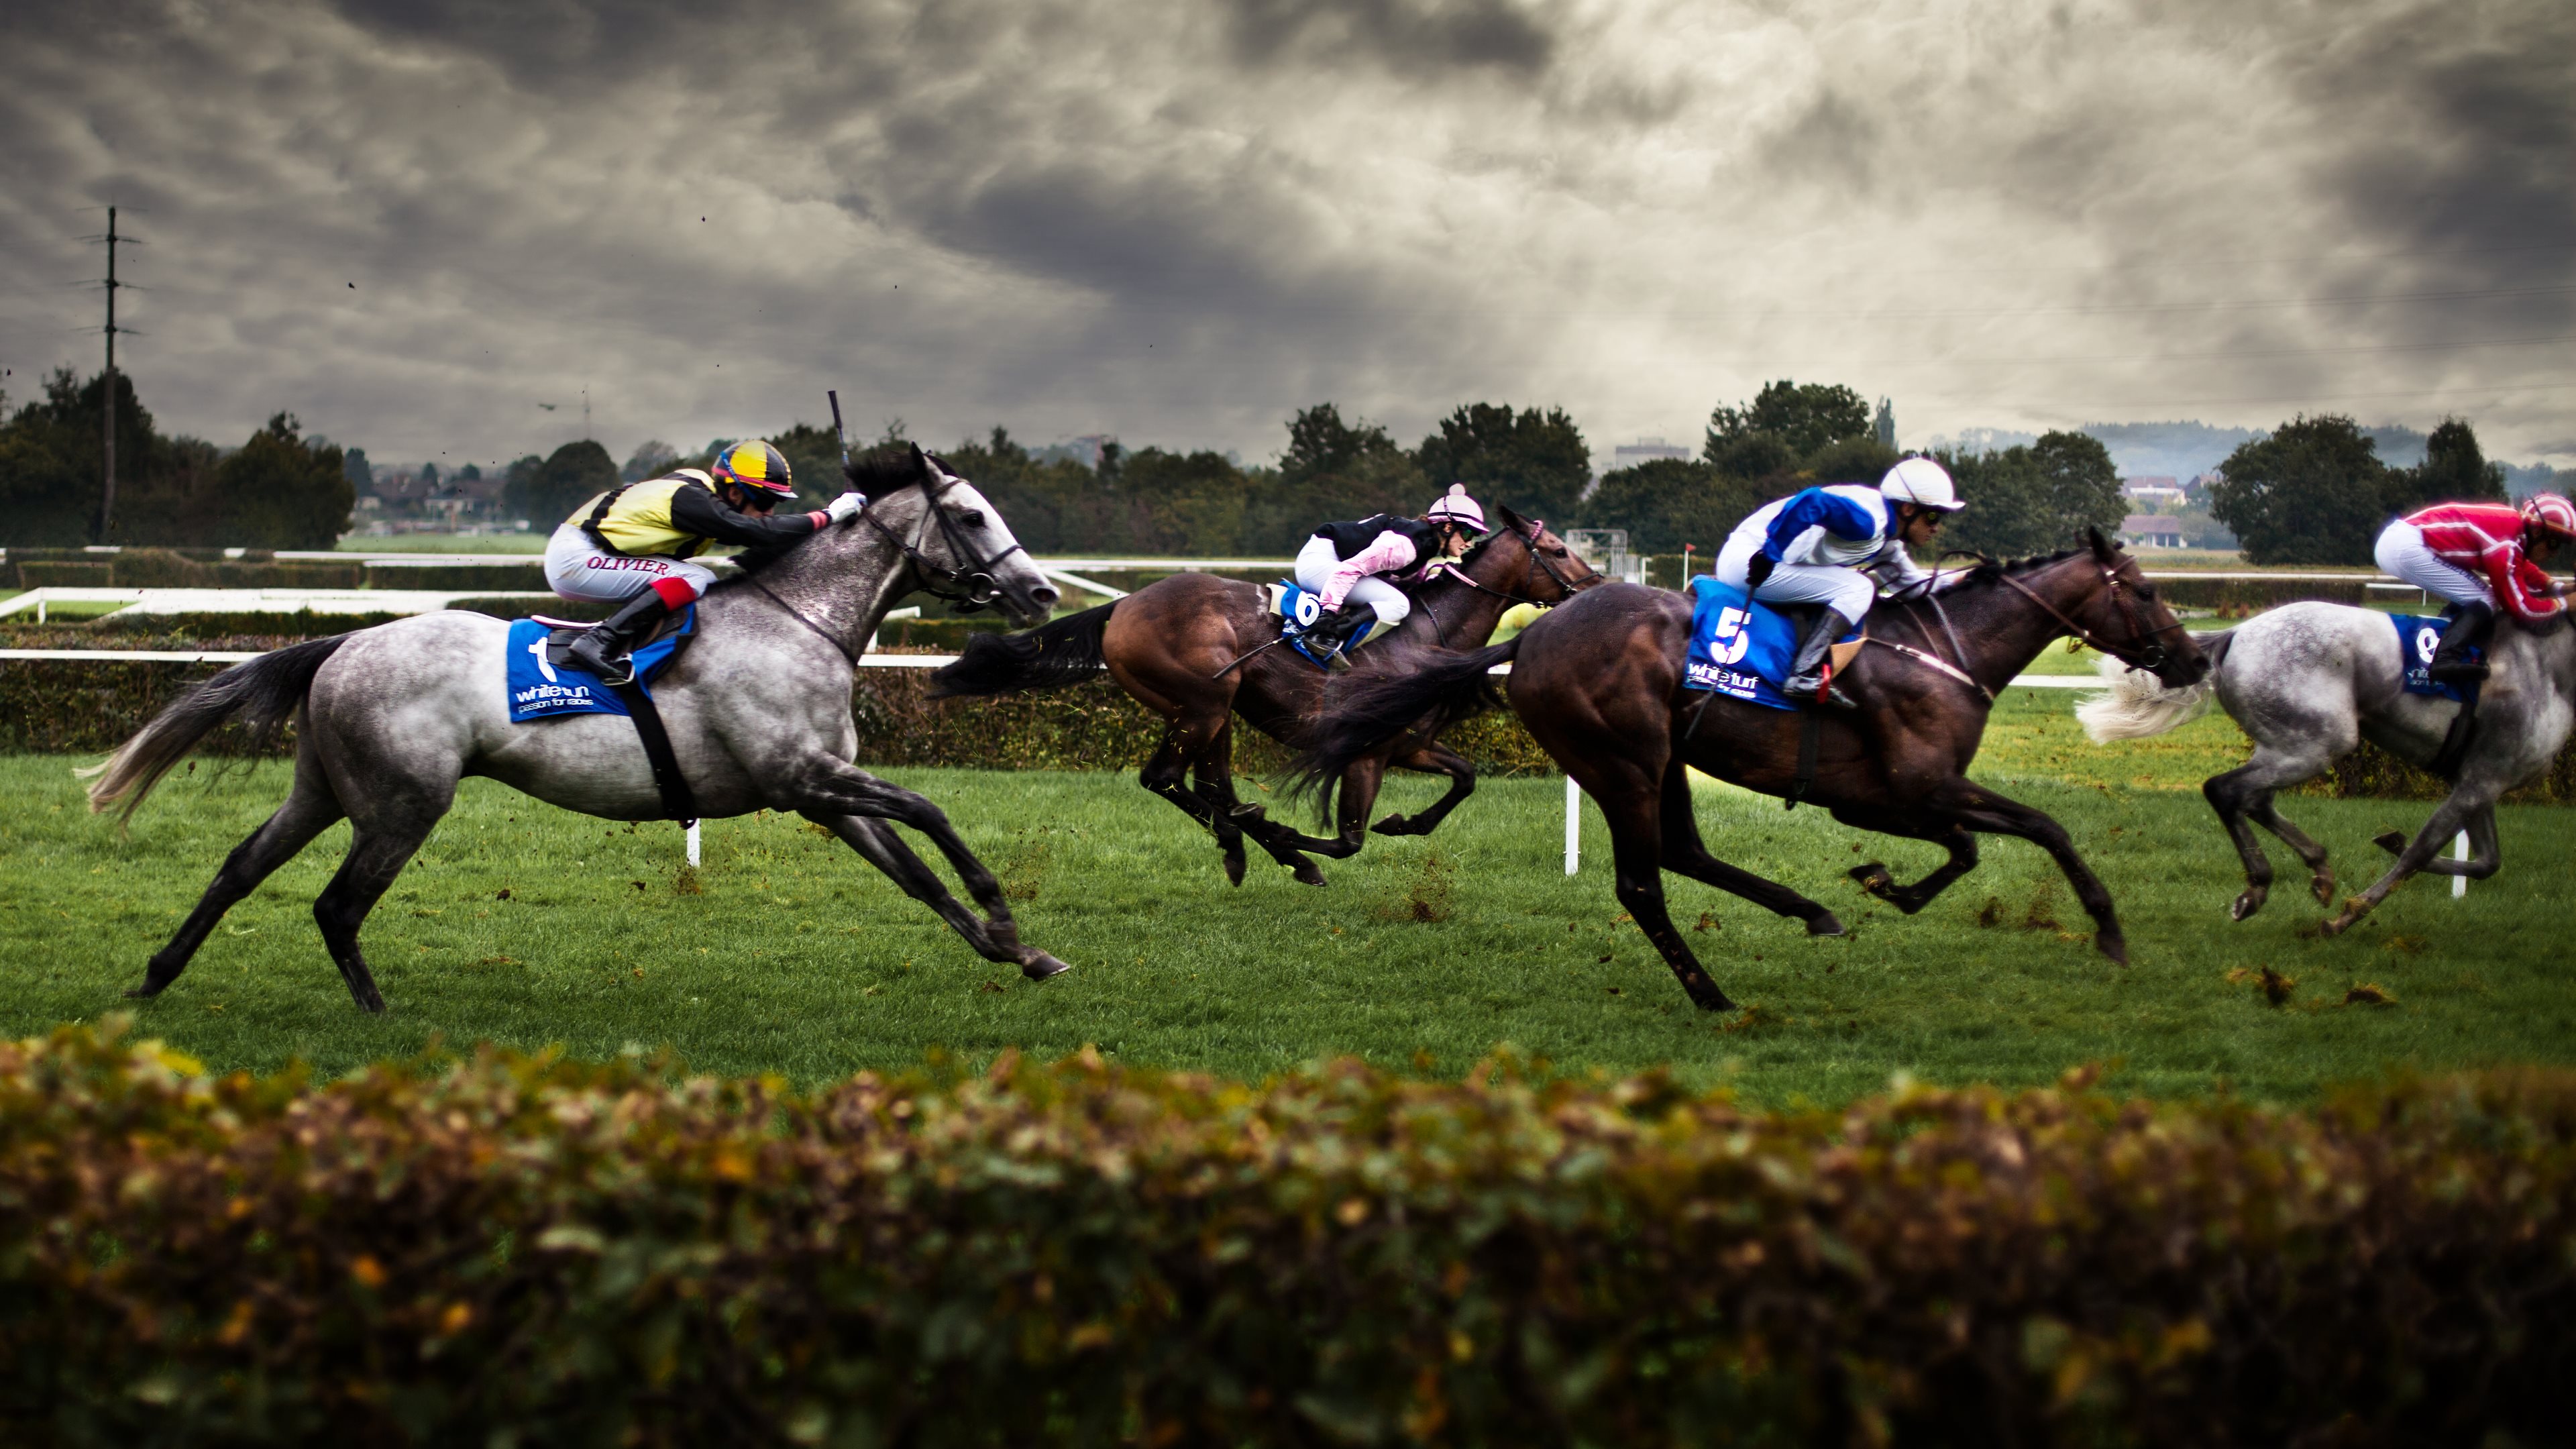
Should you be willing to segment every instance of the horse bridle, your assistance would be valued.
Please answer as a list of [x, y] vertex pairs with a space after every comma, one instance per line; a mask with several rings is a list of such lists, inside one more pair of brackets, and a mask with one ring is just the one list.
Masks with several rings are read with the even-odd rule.
[[[1584, 586], [1568, 581], [1547, 559], [1538, 542], [1537, 533], [1545, 527], [1543, 521], [1534, 521], [1528, 532], [1507, 523], [1506, 530], [1523, 541], [1528, 555], [1559, 589], [1562, 598], [1570, 598]], [[1442, 559], [1427, 572], [1426, 579], [1445, 575], [1477, 591], [1510, 604], [1541, 603], [1536, 597], [1506, 592], [1487, 585], [1469, 575], [1453, 561]], [[1435, 639], [1445, 647], [1445, 626], [1427, 597], [1421, 601], [1435, 628]], [[1599, 576], [1584, 583], [1599, 582]]]
[[[2152, 672], [2162, 667], [2169, 655], [2165, 645], [2157, 637], [2162, 631], [2142, 628], [2140, 614], [2115, 565], [2101, 565], [2107, 590], [2131, 632], [2124, 648], [2097, 635], [2040, 597], [2008, 572], [1998, 571], [1998, 577], [2058, 621], [2073, 639], [2119, 659], [2132, 668]], [[2142, 643], [2148, 647], [2136, 653], [2129, 652]]]
[[[992, 570], [1013, 552], [1026, 552], [1017, 540], [986, 558], [976, 559], [975, 550], [940, 504], [942, 494], [958, 479], [931, 460], [932, 479], [920, 481], [926, 507], [908, 542], [864, 507], [858, 516], [899, 549], [921, 579], [924, 591], [959, 604], [958, 613], [972, 613], [990, 605], [1002, 592]], [[954, 568], [942, 567], [922, 552], [919, 546], [934, 517], [953, 555], [971, 562]]]

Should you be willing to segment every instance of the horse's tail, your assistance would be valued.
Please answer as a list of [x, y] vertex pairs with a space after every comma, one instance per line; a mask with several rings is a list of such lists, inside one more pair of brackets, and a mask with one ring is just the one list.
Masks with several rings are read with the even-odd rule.
[[97, 776], [87, 791], [92, 810], [99, 813], [122, 802], [121, 819], [130, 818], [161, 777], [207, 735], [237, 714], [252, 731], [254, 752], [268, 743], [300, 707], [319, 668], [354, 635], [346, 633], [283, 647], [229, 668], [182, 694], [99, 765], [76, 771], [80, 776]]
[[2105, 657], [2095, 666], [2108, 685], [2107, 692], [2091, 696], [2075, 708], [2076, 717], [2094, 743], [2159, 736], [2204, 713], [2214, 692], [2216, 674], [2234, 635], [2232, 629], [2198, 642], [2209, 669], [2197, 682], [2171, 689], [2160, 684], [2152, 673], [2131, 669], [2116, 659]]
[[1080, 682], [1106, 669], [1101, 642], [1116, 602], [1057, 619], [1034, 629], [1008, 634], [975, 633], [959, 659], [932, 672], [929, 698], [975, 697], [1056, 688]]
[[1329, 687], [1306, 748], [1291, 763], [1292, 794], [1301, 794], [1335, 780], [1354, 762], [1405, 732], [1424, 727], [1434, 734], [1457, 721], [1503, 704], [1489, 676], [1493, 667], [1514, 658], [1525, 634], [1495, 646], [1444, 658], [1404, 673], [1359, 676], [1350, 683]]

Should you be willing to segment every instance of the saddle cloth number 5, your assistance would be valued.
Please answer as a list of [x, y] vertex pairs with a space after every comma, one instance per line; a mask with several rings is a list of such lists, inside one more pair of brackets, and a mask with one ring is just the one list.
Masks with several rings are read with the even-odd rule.
[[1734, 665], [1744, 658], [1752, 642], [1751, 632], [1745, 626], [1748, 621], [1747, 611], [1729, 606], [1720, 612], [1712, 632], [1711, 655], [1713, 662], [1725, 665]]

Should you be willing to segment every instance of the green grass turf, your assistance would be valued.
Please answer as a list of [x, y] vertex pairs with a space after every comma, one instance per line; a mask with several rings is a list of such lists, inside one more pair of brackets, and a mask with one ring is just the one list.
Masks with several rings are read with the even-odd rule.
[[[978, 1058], [1011, 1044], [1051, 1057], [1093, 1042], [1124, 1061], [1253, 1079], [1337, 1054], [1453, 1075], [1504, 1042], [1573, 1071], [1659, 1066], [1762, 1102], [1848, 1100], [1904, 1072], [1934, 1082], [2038, 1083], [2087, 1060], [2118, 1063], [2114, 1086], [2168, 1096], [2224, 1089], [2281, 1101], [2384, 1070], [2576, 1059], [2576, 1007], [2563, 980], [2557, 905], [2576, 814], [2543, 806], [2501, 809], [2507, 870], [2455, 902], [2442, 879], [2414, 882], [2350, 938], [2324, 941], [2294, 864], [2256, 921], [2228, 923], [2237, 867], [2193, 785], [2237, 757], [2231, 724], [2205, 720], [2148, 749], [2095, 750], [2065, 717], [2065, 694], [2015, 691], [1997, 712], [1988, 780], [2064, 820], [2119, 901], [2135, 964], [2116, 968], [2093, 953], [2069, 892], [2036, 848], [1993, 840], [1979, 869], [1915, 919], [1860, 897], [1842, 870], [1881, 857], [1912, 879], [1939, 855], [1713, 784], [1701, 792], [1702, 827], [1720, 855], [1828, 901], [1855, 932], [1829, 941], [1695, 883], [1666, 878], [1674, 912], [1719, 981], [1758, 1012], [1725, 1019], [1696, 1013], [1611, 895], [1606, 833], [1588, 806], [1582, 874], [1563, 876], [1560, 780], [1492, 781], [1434, 838], [1373, 841], [1324, 891], [1296, 885], [1257, 854], [1246, 886], [1226, 888], [1210, 841], [1122, 775], [903, 770], [894, 777], [938, 799], [1015, 895], [1025, 934], [1077, 967], [1037, 987], [979, 958], [843, 847], [788, 816], [709, 822], [700, 894], [683, 892], [678, 827], [608, 825], [476, 781], [370, 921], [365, 940], [393, 1012], [378, 1020], [357, 1013], [322, 950], [308, 910], [346, 845], [338, 827], [239, 906], [164, 998], [132, 1005], [141, 1027], [225, 1069], [305, 1059], [327, 1073], [442, 1042], [560, 1043], [581, 1056], [668, 1045], [696, 1068], [820, 1079], [945, 1048]], [[229, 850], [280, 798], [285, 768], [172, 781], [124, 836], [85, 810], [65, 758], [10, 757], [0, 771], [0, 1035], [109, 1013]], [[2368, 835], [2421, 822], [2421, 803], [2299, 799], [2290, 813], [2332, 846], [2350, 885], [2383, 862]], [[2299, 983], [2279, 1009], [2229, 974], [2269, 965]], [[2392, 991], [2395, 1006], [2342, 1005], [2360, 981]], [[1427, 803], [1427, 782], [1392, 787], [1392, 809]]]

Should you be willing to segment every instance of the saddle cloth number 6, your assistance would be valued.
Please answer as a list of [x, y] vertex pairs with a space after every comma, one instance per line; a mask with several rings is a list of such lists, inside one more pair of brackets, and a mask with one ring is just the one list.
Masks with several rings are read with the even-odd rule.
[[2440, 632], [2430, 627], [2421, 627], [2417, 633], [2415, 643], [2419, 661], [2426, 664], [2431, 662], [2437, 652], [2442, 637]]
[[1299, 630], [1313, 627], [1319, 620], [1322, 610], [1319, 597], [1314, 593], [1301, 589], [1297, 593], [1293, 609], [1293, 621]]
[[1745, 626], [1748, 621], [1747, 611], [1729, 606], [1721, 611], [1712, 632], [1711, 655], [1713, 662], [1725, 665], [1734, 665], [1744, 658], [1752, 642], [1751, 632]]

